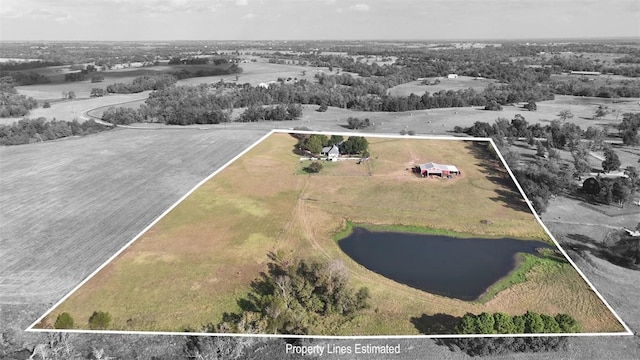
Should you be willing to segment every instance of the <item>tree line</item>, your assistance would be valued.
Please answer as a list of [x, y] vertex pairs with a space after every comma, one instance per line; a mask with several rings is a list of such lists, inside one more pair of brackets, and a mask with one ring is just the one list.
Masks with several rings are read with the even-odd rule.
[[240, 116], [238, 120], [240, 122], [272, 121], [294, 120], [302, 116], [302, 106], [299, 104], [289, 104], [287, 105], [280, 104], [273, 106], [266, 106], [253, 105], [247, 108]]
[[591, 82], [580, 82], [573, 80], [565, 80], [563, 81], [553, 81], [549, 83], [549, 87], [555, 94], [606, 98], [633, 97], [640, 97], [640, 81], [629, 82], [626, 84], [616, 86], [608, 85], [597, 85]]
[[15, 88], [15, 83], [11, 77], [2, 77], [0, 80], [0, 117], [16, 117], [25, 115], [30, 110], [37, 107], [37, 101], [33, 98], [18, 94]]
[[512, 316], [500, 312], [491, 314], [485, 312], [478, 315], [469, 313], [462, 317], [456, 326], [455, 330], [457, 334], [522, 334], [529, 333], [533, 334], [552, 333], [576, 333], [581, 330], [576, 320], [568, 314], [558, 314], [555, 316], [528, 311], [525, 314]]
[[[198, 106], [204, 111], [213, 111], [219, 109], [229, 109], [259, 105], [294, 104], [313, 104], [323, 106], [331, 106], [356, 110], [395, 112], [447, 107], [484, 106], [490, 101], [506, 102], [511, 101], [526, 101], [532, 98], [536, 101], [548, 99], [552, 94], [543, 92], [537, 93], [523, 89], [490, 87], [481, 93], [471, 89], [452, 91], [442, 91], [432, 94], [426, 93], [421, 96], [413, 94], [407, 97], [400, 97], [383, 94], [386, 90], [383, 85], [355, 81], [349, 85], [343, 85], [353, 78], [342, 75], [338, 77], [322, 77], [317, 84], [303, 79], [293, 84], [279, 83], [273, 84], [266, 88], [258, 86], [254, 87], [248, 84], [225, 86], [226, 91], [215, 96], [199, 96], [200, 99], [206, 97], [206, 101], [198, 101]], [[159, 112], [178, 111], [176, 104], [192, 101], [183, 98], [193, 95], [191, 91], [180, 86], [163, 89], [150, 97], [146, 104], [153, 107]]]
[[[552, 98], [552, 94], [541, 88], [528, 88], [524, 86], [510, 85], [506, 87], [490, 86], [481, 93], [471, 89], [452, 91], [442, 91], [432, 94], [426, 92], [421, 97], [413, 94], [407, 97], [385, 95], [387, 86], [377, 81], [363, 81], [346, 74], [330, 76], [320, 76], [317, 84], [303, 79], [292, 84], [282, 83], [272, 84], [268, 87], [254, 86], [247, 84], [229, 84], [201, 85], [196, 87], [182, 86], [169, 86], [171, 81], [161, 82], [161, 87], [150, 81], [138, 81], [128, 86], [117, 84], [111, 85], [106, 89], [111, 92], [129, 92], [162, 87], [149, 96], [142, 114], [144, 118], [155, 117], [162, 122], [182, 124], [191, 123], [213, 123], [225, 121], [224, 112], [235, 108], [270, 105], [309, 104], [338, 107], [356, 110], [396, 112], [448, 107], [477, 106], [485, 106], [489, 102], [506, 103], [512, 101], [537, 101]], [[261, 113], [252, 110], [246, 113], [247, 118], [261, 117]], [[194, 115], [198, 118], [206, 117], [210, 119], [189, 121], [188, 117]], [[211, 88], [226, 89], [210, 95]]]
[[567, 346], [567, 337], [551, 337], [538, 336], [531, 337], [471, 338], [437, 339], [436, 344], [447, 346], [453, 352], [461, 351], [472, 357], [479, 356], [481, 357], [486, 356], [509, 355], [513, 358], [513, 353], [533, 353], [566, 350]]
[[[590, 127], [584, 130], [572, 123], [561, 120], [554, 120], [544, 126], [537, 124], [530, 125], [521, 115], [517, 115], [510, 121], [504, 118], [498, 118], [494, 124], [483, 122], [476, 122], [470, 127], [455, 127], [454, 131], [478, 137], [491, 137], [499, 148], [502, 155], [537, 212], [541, 213], [546, 210], [549, 200], [554, 196], [574, 192], [578, 189], [574, 178], [579, 178], [594, 171], [589, 164], [588, 158], [590, 150], [604, 150], [604, 159], [602, 163], [602, 171], [607, 172], [620, 170], [621, 163], [614, 149], [603, 141], [606, 135], [599, 127]], [[587, 179], [581, 189], [595, 200], [607, 204], [616, 203], [621, 206], [628, 202], [640, 187], [640, 179], [636, 167], [630, 166], [625, 169], [626, 177], [611, 179], [603, 177]], [[640, 113], [624, 113], [622, 122], [617, 126], [623, 135], [623, 141], [628, 145], [636, 145], [638, 136], [637, 132], [640, 127]], [[530, 146], [536, 146], [537, 158], [525, 164], [520, 164], [518, 153], [511, 151], [508, 145], [518, 138], [525, 138]], [[572, 152], [573, 162], [562, 162], [559, 152], [562, 148]], [[558, 115], [565, 118], [572, 116], [569, 112], [561, 111]]]
[[85, 121], [80, 123], [76, 120], [70, 121], [55, 120], [49, 121], [42, 117], [37, 119], [23, 119], [11, 125], [0, 125], [0, 145], [18, 145], [57, 139], [72, 136], [82, 136], [100, 132], [110, 129], [110, 127], [99, 124], [92, 120]]
[[[530, 125], [521, 115], [517, 115], [510, 121], [504, 118], [498, 118], [494, 124], [483, 122], [476, 122], [468, 128], [456, 127], [454, 131], [461, 132], [478, 137], [491, 137], [496, 144], [528, 198], [537, 212], [541, 213], [545, 211], [551, 197], [575, 190], [575, 185], [573, 181], [574, 169], [563, 167], [559, 161], [559, 157], [539, 158], [525, 165], [520, 165], [518, 154], [509, 150], [508, 144], [519, 138], [527, 138], [530, 145], [537, 145], [545, 149], [565, 147], [568, 138], [574, 139], [582, 133], [581, 129], [573, 124], [566, 123], [561, 124], [559, 120], [555, 120], [549, 125], [542, 126], [538, 124]], [[534, 138], [546, 138], [547, 147]], [[542, 151], [543, 156], [546, 151]]]
[[139, 111], [144, 119], [154, 119], [159, 122], [174, 125], [203, 124], [216, 124], [230, 121], [231, 109], [218, 101], [216, 94], [209, 91], [209, 86], [203, 84], [198, 86], [176, 86], [168, 87], [152, 92], [144, 104], [140, 107]]
[[226, 65], [213, 68], [182, 69], [178, 71], [173, 71], [166, 73], [180, 79], [199, 77], [214, 76], [235, 74], [239, 74], [243, 72], [243, 69], [236, 64], [234, 63], [227, 66]]
[[178, 56], [172, 56], [167, 64], [172, 65], [205, 65], [211, 62], [215, 65], [219, 66], [230, 63], [228, 59], [224, 57], [219, 57], [211, 59], [207, 57], [192, 57], [182, 58]]
[[144, 75], [134, 78], [131, 83], [127, 84], [123, 83], [116, 83], [108, 85], [106, 89], [108, 93], [113, 93], [124, 94], [137, 93], [148, 90], [157, 90], [165, 88], [175, 84], [177, 80], [177, 78], [171, 75], [165, 74], [158, 74], [156, 75]]
[[16, 85], [25, 85], [49, 83], [51, 82], [50, 78], [31, 70], [35, 69], [63, 65], [60, 61], [47, 61], [37, 60], [39, 61], [18, 62], [14, 61], [4, 62], [0, 70], [0, 78], [11, 77]]
[[331, 135], [331, 137], [320, 134], [296, 134], [296, 138], [298, 138], [298, 143], [296, 146], [297, 149], [306, 151], [312, 154], [320, 154], [323, 148], [328, 146], [337, 145], [339, 148], [340, 154], [351, 155], [356, 155], [368, 157], [368, 142], [366, 138], [359, 136], [351, 136], [345, 140], [341, 135]]

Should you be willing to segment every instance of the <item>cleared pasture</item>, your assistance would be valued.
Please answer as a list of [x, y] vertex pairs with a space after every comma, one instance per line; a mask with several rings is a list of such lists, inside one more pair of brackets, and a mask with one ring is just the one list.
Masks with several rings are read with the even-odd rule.
[[[487, 111], [479, 107], [446, 108], [415, 111], [410, 111], [399, 113], [361, 112], [336, 109], [333, 114], [339, 114], [341, 120], [340, 124], [346, 124], [347, 116], [353, 116], [370, 119], [375, 125], [365, 131], [383, 133], [397, 133], [402, 130], [412, 130], [419, 134], [450, 134], [455, 126], [467, 127], [478, 121], [493, 123], [499, 118], [513, 119], [517, 113], [521, 115], [530, 123], [548, 124], [553, 120], [559, 120], [558, 113], [563, 110], [568, 109], [574, 114], [573, 118], [566, 121], [574, 123], [584, 129], [590, 126], [607, 127], [613, 132], [614, 126], [622, 121], [622, 113], [640, 111], [639, 98], [613, 99], [593, 98], [569, 96], [556, 96], [556, 99], [537, 103], [537, 111], [533, 112], [525, 110], [522, 104], [511, 106], [504, 106], [502, 111]], [[610, 113], [600, 119], [594, 120], [593, 116], [599, 105], [608, 106]]]
[[438, 77], [424, 78], [432, 83], [437, 79], [441, 83], [432, 85], [423, 85], [421, 81], [414, 81], [396, 86], [389, 89], [387, 93], [393, 96], [408, 96], [411, 94], [421, 96], [427, 91], [432, 94], [442, 90], [446, 91], [451, 90], [456, 91], [471, 88], [479, 92], [485, 89], [489, 84], [496, 83], [496, 81], [491, 79], [476, 79], [472, 77], [464, 76], [460, 76], [454, 79], [449, 79], [445, 77]]
[[[162, 71], [173, 71], [182, 69], [178, 66], [156, 66], [152, 67], [135, 67], [122, 69], [94, 72], [86, 74], [86, 80], [73, 82], [64, 81], [64, 75], [70, 72], [66, 67], [56, 67], [36, 69], [34, 71], [51, 78], [52, 82], [48, 84], [25, 85], [16, 87], [18, 93], [32, 97], [40, 102], [61, 100], [63, 92], [74, 91], [77, 98], [89, 98], [91, 89], [96, 88], [106, 89], [108, 85], [116, 83], [129, 83], [136, 77], [143, 75], [151, 75], [156, 74]], [[96, 83], [91, 83], [91, 76], [100, 75], [104, 77], [103, 81]]]
[[[528, 310], [551, 313], [566, 312], [577, 318], [585, 331], [620, 331], [621, 327], [568, 263], [560, 266], [551, 273], [534, 271], [528, 281], [500, 293], [485, 304], [467, 302], [429, 294], [397, 283], [364, 269], [340, 251], [332, 236], [343, 226], [345, 219], [363, 223], [424, 226], [480, 235], [545, 239], [546, 235], [509, 182], [501, 180], [504, 171], [494, 167], [472, 143], [460, 141], [370, 138], [371, 160], [371, 176], [353, 175], [347, 167], [342, 174], [334, 169], [326, 176], [295, 175], [299, 157], [292, 152], [296, 140], [286, 134], [274, 134], [203, 185], [54, 310], [49, 319], [64, 311], [70, 312], [74, 318], [84, 319], [99, 308], [113, 314], [113, 329], [175, 331], [187, 327], [196, 329], [210, 322], [219, 323], [224, 312], [237, 311], [236, 299], [247, 293], [249, 284], [264, 268], [268, 251], [282, 251], [289, 256], [343, 260], [356, 284], [370, 287], [372, 308], [343, 327], [338, 334], [419, 334], [409, 318], [442, 313], [461, 316], [468, 312], [479, 313], [483, 311], [521, 314]], [[453, 163], [463, 170], [463, 175], [452, 180], [418, 178], [406, 168], [428, 160]], [[491, 219], [491, 226], [481, 224], [482, 219]]]
[[583, 83], [586, 85], [598, 87], [603, 86], [618, 86], [630, 84], [636, 84], [640, 83], [640, 80], [637, 78], [620, 75], [607, 74], [597, 75], [578, 75], [566, 73], [561, 74], [551, 74], [551, 80], [556, 81], [562, 81], [575, 82], [578, 89]]
[[[444, 134], [451, 135], [455, 126], [468, 127], [477, 121], [486, 122], [492, 124], [499, 118], [513, 119], [517, 114], [524, 116], [527, 121], [532, 124], [539, 123], [544, 126], [554, 120], [559, 119], [558, 113], [565, 109], [571, 110], [575, 117], [566, 121], [579, 125], [582, 129], [586, 129], [590, 126], [601, 127], [609, 127], [610, 133], [615, 133], [614, 126], [622, 121], [622, 115], [627, 112], [636, 112], [640, 111], [639, 99], [634, 98], [626, 99], [609, 99], [566, 96], [556, 96], [555, 100], [544, 101], [537, 103], [538, 111], [532, 112], [522, 108], [523, 104], [519, 104], [515, 106], [504, 106], [502, 111], [487, 111], [479, 107], [447, 108], [400, 112], [396, 113], [355, 111], [329, 107], [328, 111], [321, 113], [316, 112], [317, 106], [310, 105], [305, 107], [303, 117], [294, 126], [306, 126], [312, 129], [324, 130], [339, 129], [343, 131], [351, 131], [345, 128], [347, 118], [351, 116], [362, 118], [369, 118], [373, 125], [361, 132], [398, 134], [402, 130], [408, 131], [412, 130], [419, 135]], [[594, 120], [593, 115], [600, 104], [608, 107], [611, 112], [602, 118]]]
[[[62, 93], [73, 91], [78, 99], [90, 98], [90, 93], [93, 88], [98, 88], [105, 89], [108, 85], [116, 83], [130, 83], [136, 76], [117, 77], [117, 78], [105, 76], [105, 80], [98, 83], [91, 83], [90, 78], [91, 74], [87, 75], [87, 80], [74, 82], [54, 83], [48, 84], [26, 85], [16, 87], [18, 93], [27, 96], [32, 97], [40, 102], [49, 101], [58, 101], [62, 99]], [[107, 74], [101, 73], [99, 73], [105, 75]]]
[[145, 90], [145, 92], [134, 94], [112, 94], [103, 97], [69, 100], [56, 102], [52, 102], [50, 108], [39, 107], [30, 111], [26, 116], [18, 118], [0, 118], [0, 124], [8, 125], [18, 121], [23, 118], [29, 118], [34, 119], [43, 117], [49, 120], [60, 120], [71, 121], [75, 119], [81, 122], [85, 120], [83, 114], [88, 110], [96, 108], [102, 108], [105, 110], [111, 106], [119, 106], [123, 103], [137, 100], [144, 101], [148, 96], [150, 92]]
[[[254, 86], [264, 82], [275, 81], [279, 78], [290, 79], [306, 79], [313, 82], [315, 74], [320, 71], [329, 72], [327, 68], [302, 66], [303, 65], [286, 64], [275, 64], [264, 62], [251, 62], [238, 65], [244, 70], [238, 76], [237, 84], [241, 84], [248, 83]], [[179, 85], [196, 85], [204, 83], [215, 83], [222, 79], [226, 82], [235, 81], [237, 75], [234, 74], [216, 76], [183, 79], [178, 82]], [[301, 74], [305, 71], [305, 75]]]

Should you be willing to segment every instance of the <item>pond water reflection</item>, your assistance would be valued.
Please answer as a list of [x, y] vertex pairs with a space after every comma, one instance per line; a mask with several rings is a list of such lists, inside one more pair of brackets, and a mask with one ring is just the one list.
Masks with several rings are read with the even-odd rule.
[[493, 239], [473, 238], [465, 239], [446, 236], [390, 232], [375, 232], [354, 226], [352, 234], [338, 242], [341, 249], [354, 260], [368, 269], [393, 280], [424, 291], [449, 297], [470, 301], [475, 300], [487, 290], [491, 285], [515, 268], [515, 253], [537, 254], [537, 248], [555, 248], [548, 244], [540, 241], [526, 241], [507, 238]]

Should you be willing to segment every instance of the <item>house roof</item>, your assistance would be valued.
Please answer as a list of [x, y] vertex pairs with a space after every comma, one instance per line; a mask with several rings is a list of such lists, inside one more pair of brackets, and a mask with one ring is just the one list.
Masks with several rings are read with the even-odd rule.
[[339, 154], [339, 147], [335, 144], [334, 144], [330, 146], [323, 147], [321, 153], [325, 153], [326, 154], [330, 153]]

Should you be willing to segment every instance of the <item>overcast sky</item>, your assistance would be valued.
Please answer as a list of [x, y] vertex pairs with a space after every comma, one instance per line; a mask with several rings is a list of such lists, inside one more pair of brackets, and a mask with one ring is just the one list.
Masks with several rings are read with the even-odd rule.
[[254, 40], [343, 39], [523, 39], [539, 38], [640, 37], [640, 1], [636, 0], [0, 0], [0, 40]]

